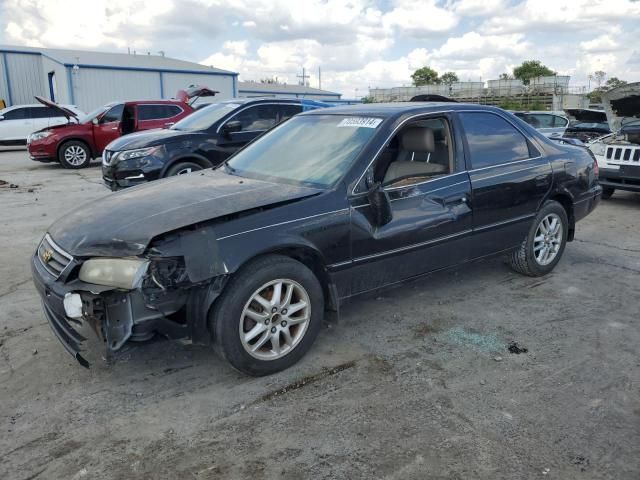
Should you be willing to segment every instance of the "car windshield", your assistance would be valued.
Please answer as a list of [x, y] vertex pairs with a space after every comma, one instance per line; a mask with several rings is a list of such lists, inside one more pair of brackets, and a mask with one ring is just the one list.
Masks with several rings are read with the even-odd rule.
[[113, 105], [106, 105], [98, 108], [97, 108], [89, 113], [79, 117], [79, 120], [78, 118], [79, 123], [86, 123], [90, 122], [95, 118], [104, 112]]
[[319, 188], [328, 188], [340, 179], [352, 165], [356, 157], [375, 132], [382, 119], [370, 117], [357, 117], [337, 115], [304, 115], [295, 117], [267, 133], [231, 158], [227, 164], [234, 174], [277, 182], [307, 185]]
[[223, 103], [211, 104], [192, 113], [171, 127], [172, 130], [189, 131], [198, 131], [208, 129], [216, 122], [232, 111], [241, 106], [241, 103]]

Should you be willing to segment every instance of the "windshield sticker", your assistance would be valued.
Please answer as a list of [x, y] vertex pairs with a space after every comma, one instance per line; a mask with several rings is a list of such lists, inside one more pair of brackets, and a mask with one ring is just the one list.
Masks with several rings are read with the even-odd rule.
[[349, 117], [344, 119], [336, 126], [341, 127], [370, 128], [375, 129], [383, 120], [379, 118], [367, 117]]

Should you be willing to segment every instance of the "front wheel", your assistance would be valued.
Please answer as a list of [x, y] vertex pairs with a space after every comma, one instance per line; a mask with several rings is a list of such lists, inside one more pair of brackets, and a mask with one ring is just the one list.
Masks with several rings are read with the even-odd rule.
[[288, 257], [277, 255], [270, 255], [251, 262], [232, 277], [211, 313], [209, 321], [216, 349], [234, 368], [248, 375], [263, 376], [283, 370], [296, 363], [310, 348], [319, 332], [324, 312], [324, 301], [322, 289], [316, 275], [303, 264]]
[[550, 272], [559, 261], [566, 246], [568, 231], [568, 221], [567, 214], [563, 206], [555, 201], [547, 201], [537, 215], [527, 236], [519, 248], [511, 253], [510, 264], [514, 270], [527, 276], [543, 276]]
[[60, 149], [58, 158], [61, 165], [66, 168], [71, 169], [78, 169], [86, 167], [90, 164], [91, 156], [89, 149], [86, 144], [80, 141], [69, 141], [62, 145]]
[[166, 174], [167, 177], [186, 174], [190, 173], [194, 171], [202, 170], [202, 166], [196, 163], [192, 162], [180, 162], [170, 167]]

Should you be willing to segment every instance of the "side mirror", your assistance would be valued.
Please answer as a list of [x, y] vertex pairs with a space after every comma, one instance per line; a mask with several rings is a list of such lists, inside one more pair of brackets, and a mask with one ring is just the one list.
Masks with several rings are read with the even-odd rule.
[[242, 129], [242, 123], [239, 121], [229, 121], [223, 126], [222, 131], [223, 135], [227, 137], [229, 137], [231, 133], [240, 132]]
[[382, 187], [381, 183], [377, 182], [368, 191], [367, 195], [374, 217], [375, 225], [380, 226], [385, 225], [391, 221], [393, 217], [392, 215], [391, 204], [387, 192]]
[[99, 123], [99, 119], [97, 118], [93, 118], [92, 121], [93, 125], [98, 125]]

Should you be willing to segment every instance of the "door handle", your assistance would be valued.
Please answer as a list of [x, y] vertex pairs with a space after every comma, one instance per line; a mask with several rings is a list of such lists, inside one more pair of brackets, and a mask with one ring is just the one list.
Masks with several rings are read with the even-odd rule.
[[463, 204], [467, 204], [468, 200], [466, 195], [463, 195], [463, 196], [455, 198], [441, 199], [439, 199], [441, 204], [444, 206], [449, 206], [449, 207]]
[[111, 130], [118, 130], [118, 127], [112, 127]]

